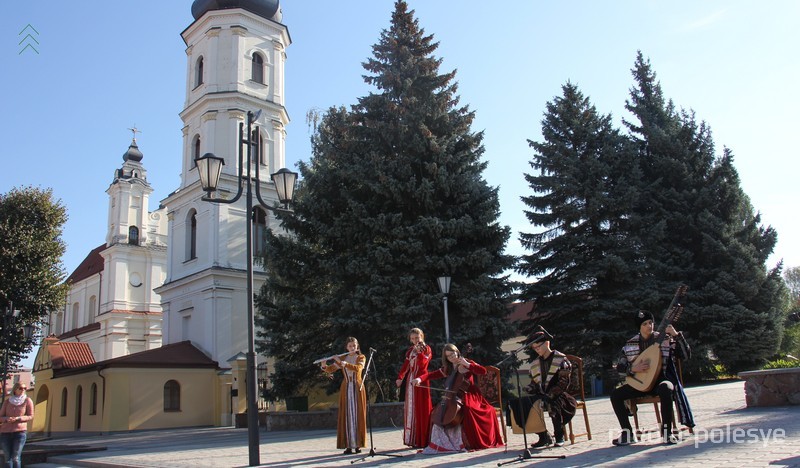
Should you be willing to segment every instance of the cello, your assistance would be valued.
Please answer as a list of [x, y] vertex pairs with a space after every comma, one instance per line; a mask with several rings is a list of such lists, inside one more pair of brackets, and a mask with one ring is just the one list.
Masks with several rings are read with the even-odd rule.
[[[443, 427], [450, 427], [458, 425], [462, 422], [463, 416], [463, 398], [471, 383], [464, 373], [459, 372], [457, 366], [453, 366], [453, 370], [451, 374], [447, 376], [445, 383], [444, 394], [434, 410], [431, 414], [431, 423]], [[471, 353], [472, 347], [469, 342], [465, 348], [465, 353]], [[459, 352], [458, 357], [464, 356]]]

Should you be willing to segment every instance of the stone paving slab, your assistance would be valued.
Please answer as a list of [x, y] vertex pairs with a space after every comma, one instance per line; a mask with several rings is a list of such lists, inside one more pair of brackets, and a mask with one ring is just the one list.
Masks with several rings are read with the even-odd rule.
[[[400, 467], [496, 467], [498, 463], [513, 462], [506, 466], [530, 466], [540, 464], [555, 467], [637, 466], [714, 467], [720, 466], [765, 467], [800, 467], [800, 406], [765, 408], [745, 408], [743, 381], [687, 388], [687, 394], [698, 425], [693, 436], [683, 431], [683, 442], [666, 447], [656, 435], [628, 447], [613, 447], [609, 441], [618, 435], [618, 425], [607, 396], [586, 401], [593, 437], [591, 441], [584, 437], [577, 439], [575, 444], [533, 453], [542, 456], [566, 456], [562, 459], [540, 458], [517, 460], [525, 448], [522, 434], [512, 434], [508, 427], [509, 447], [472, 452], [427, 456], [403, 446], [401, 428], [381, 428], [373, 431], [374, 456], [361, 457], [369, 453], [369, 447], [360, 455], [343, 455], [336, 448], [335, 430], [261, 432], [260, 454], [262, 466], [273, 467], [395, 466]], [[125, 467], [239, 467], [248, 465], [247, 430], [232, 428], [196, 428], [172, 430], [148, 431], [89, 437], [64, 438], [47, 442], [62, 445], [75, 444], [107, 447], [105, 451], [52, 457], [47, 464], [30, 465], [41, 468], [58, 466]], [[640, 409], [640, 424], [655, 426], [655, 416], [652, 409], [642, 405]], [[573, 424], [582, 431], [582, 416], [577, 414]], [[536, 435], [527, 438], [528, 443], [535, 441]]]

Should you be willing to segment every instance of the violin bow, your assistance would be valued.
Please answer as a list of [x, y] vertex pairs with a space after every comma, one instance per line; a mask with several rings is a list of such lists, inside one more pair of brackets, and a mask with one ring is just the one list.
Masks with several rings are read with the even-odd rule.
[[446, 389], [444, 388], [427, 386], [419, 385], [415, 386], [418, 388], [424, 388], [441, 391], [451, 393], [458, 393], [458, 392], [451, 390]]

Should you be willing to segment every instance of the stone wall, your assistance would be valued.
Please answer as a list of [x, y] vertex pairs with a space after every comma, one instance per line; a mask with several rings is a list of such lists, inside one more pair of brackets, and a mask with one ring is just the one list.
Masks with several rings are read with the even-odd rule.
[[[328, 410], [300, 412], [300, 411], [266, 412], [259, 413], [259, 424], [268, 431], [305, 430], [324, 429], [337, 429], [338, 408], [332, 408]], [[369, 416], [373, 427], [403, 427], [403, 402], [372, 404]], [[236, 427], [247, 427], [246, 413], [236, 415]]]
[[786, 368], [743, 372], [739, 373], [739, 377], [745, 380], [745, 392], [747, 407], [800, 405], [800, 368]]

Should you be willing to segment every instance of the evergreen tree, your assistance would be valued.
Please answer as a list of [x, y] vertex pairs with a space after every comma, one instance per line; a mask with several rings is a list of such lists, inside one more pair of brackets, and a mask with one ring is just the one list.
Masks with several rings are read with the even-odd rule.
[[499, 204], [496, 190], [483, 180], [482, 133], [470, 130], [475, 114], [465, 106], [459, 107], [454, 72], [439, 74], [441, 60], [432, 56], [438, 45], [420, 27], [404, 1], [397, 1], [389, 29], [383, 31], [370, 59], [365, 62], [365, 81], [378, 90], [359, 99], [352, 109], [332, 108], [324, 115], [312, 139], [313, 157], [299, 166], [304, 180], [298, 188], [294, 215], [281, 217], [290, 236], [270, 236], [265, 261], [271, 276], [259, 295], [261, 337], [259, 348], [277, 359], [272, 389], [277, 397], [296, 393], [297, 387], [317, 385], [319, 370], [309, 364], [313, 359], [344, 351], [345, 336], [357, 336], [363, 349], [378, 348], [377, 378], [393, 385], [411, 327], [421, 327], [438, 355], [444, 342], [442, 301], [435, 278], [447, 274], [453, 278], [448, 304], [451, 341], [462, 347], [467, 341], [474, 345], [476, 359], [489, 363], [499, 360], [501, 342], [511, 334], [505, 319], [510, 286], [503, 272], [513, 266], [513, 258], [503, 254], [510, 230], [498, 224]]
[[764, 228], [741, 188], [730, 151], [726, 150], [721, 158], [716, 158], [710, 130], [706, 124], [697, 122], [692, 112], [676, 111], [671, 101], [666, 101], [648, 61], [639, 53], [632, 73], [636, 83], [626, 107], [637, 120], [626, 123], [638, 147], [641, 172], [640, 198], [631, 218], [631, 226], [642, 240], [640, 249], [646, 269], [634, 292], [640, 307], [661, 315], [678, 283], [689, 284], [689, 300], [679, 329], [686, 330], [695, 348], [694, 358], [689, 364], [689, 371], [711, 372], [715, 365], [714, 356], [731, 372], [751, 368], [774, 353], [781, 336], [780, 309], [780, 266], [768, 273], [765, 263], [777, 240], [775, 231], [770, 227]]
[[618, 325], [621, 319], [625, 324], [633, 306], [627, 294], [637, 277], [635, 239], [629, 234], [628, 217], [637, 196], [638, 174], [631, 145], [613, 126], [610, 115], [601, 115], [575, 85], [568, 83], [562, 87], [563, 94], [549, 103], [542, 124], [543, 142], [528, 141], [535, 152], [530, 165], [539, 173], [525, 176], [533, 194], [521, 198], [529, 208], [525, 213], [532, 226], [539, 228], [536, 232], [520, 234], [521, 244], [532, 253], [523, 255], [516, 271], [538, 279], [524, 288], [520, 297], [535, 302], [534, 316], [523, 324], [526, 330], [539, 323], [557, 336], [560, 349], [584, 356], [588, 367], [597, 367], [609, 362], [617, 355], [622, 342], [630, 335], [630, 329]]
[[47, 316], [49, 311], [62, 307], [65, 290], [63, 283], [65, 275], [61, 263], [65, 247], [61, 237], [62, 227], [67, 218], [66, 211], [59, 201], [53, 199], [52, 191], [28, 187], [15, 189], [0, 195], [0, 246], [0, 311], [4, 311], [13, 303], [13, 308], [20, 311], [16, 324], [17, 330], [0, 330], [8, 347], [8, 362], [12, 364], [31, 351], [33, 342], [25, 339], [20, 330], [23, 324], [40, 324]]

